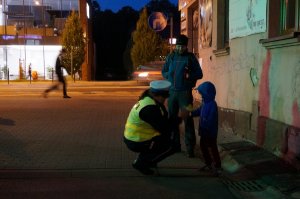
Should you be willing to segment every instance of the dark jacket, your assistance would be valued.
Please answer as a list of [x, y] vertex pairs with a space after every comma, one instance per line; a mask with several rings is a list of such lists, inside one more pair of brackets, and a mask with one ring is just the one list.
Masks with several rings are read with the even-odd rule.
[[202, 100], [202, 105], [197, 109], [191, 112], [193, 117], [199, 116], [200, 117], [199, 122], [199, 135], [202, 136], [207, 136], [211, 138], [216, 139], [217, 138], [218, 130], [218, 109], [217, 104], [215, 100], [216, 91], [214, 85], [210, 82], [203, 82], [198, 88], [198, 90], [202, 97], [203, 101]]
[[55, 67], [55, 71], [58, 77], [63, 77], [63, 73], [62, 68], [63, 70], [62, 58], [62, 54], [60, 53], [57, 58], [56, 61]]
[[[197, 59], [193, 53], [186, 52], [182, 54], [176, 53], [177, 52], [173, 52], [167, 56], [165, 64], [163, 66], [162, 70], [162, 74], [164, 78], [171, 82], [171, 90], [179, 91], [183, 91], [190, 90], [194, 87], [197, 80], [202, 78], [203, 74], [202, 75], [202, 70], [199, 63]], [[186, 75], [186, 74], [188, 73], [188, 79]]]
[[171, 130], [169, 121], [168, 117], [168, 113], [164, 105], [156, 101], [156, 105], [149, 105], [145, 107], [140, 111], [139, 116], [141, 119], [148, 123], [155, 129], [160, 132], [161, 135], [165, 137], [169, 137], [170, 136], [170, 132]]

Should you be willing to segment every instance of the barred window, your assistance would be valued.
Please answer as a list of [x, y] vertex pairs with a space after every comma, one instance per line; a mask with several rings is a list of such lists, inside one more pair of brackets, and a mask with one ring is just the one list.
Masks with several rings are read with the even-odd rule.
[[299, 13], [300, 9], [300, 0], [273, 0], [269, 2], [269, 38], [290, 35], [300, 31], [300, 21], [299, 23], [300, 15]]
[[221, 56], [228, 55], [229, 53], [230, 48], [229, 47], [229, 0], [221, 0], [217, 1], [217, 45], [217, 49], [213, 51], [216, 56]]

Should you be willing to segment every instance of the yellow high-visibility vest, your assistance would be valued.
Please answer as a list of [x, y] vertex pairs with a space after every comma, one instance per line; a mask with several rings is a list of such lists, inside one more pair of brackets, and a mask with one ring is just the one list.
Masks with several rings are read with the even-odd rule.
[[137, 142], [141, 142], [149, 140], [158, 135], [160, 135], [160, 133], [156, 130], [148, 123], [139, 118], [139, 114], [140, 110], [146, 106], [150, 105], [154, 105], [156, 104], [154, 100], [150, 97], [146, 97], [141, 100], [140, 100], [135, 104], [131, 110], [126, 122], [124, 134], [125, 138], [132, 141]]

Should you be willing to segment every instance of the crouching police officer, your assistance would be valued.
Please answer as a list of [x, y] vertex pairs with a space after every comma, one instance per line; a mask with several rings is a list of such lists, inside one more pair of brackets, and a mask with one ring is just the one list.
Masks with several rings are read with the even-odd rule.
[[165, 101], [169, 95], [169, 90], [171, 83], [165, 80], [159, 80], [150, 82], [150, 89], [145, 90], [140, 97], [138, 102], [133, 107], [130, 112], [125, 126], [124, 137], [124, 142], [130, 150], [139, 153], [137, 159], [133, 162], [132, 166], [145, 175], [151, 175], [155, 172], [150, 167], [156, 167], [157, 163], [171, 155], [175, 152], [172, 146], [171, 139], [171, 126], [168, 117], [168, 113], [164, 105]]

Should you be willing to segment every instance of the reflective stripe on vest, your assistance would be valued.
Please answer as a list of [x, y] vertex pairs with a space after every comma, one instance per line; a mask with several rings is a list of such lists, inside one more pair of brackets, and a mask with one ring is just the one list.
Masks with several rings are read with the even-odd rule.
[[154, 100], [150, 97], [146, 97], [136, 103], [131, 110], [126, 123], [124, 135], [126, 139], [137, 142], [141, 142], [152, 139], [154, 137], [158, 135], [160, 135], [160, 133], [153, 128], [150, 124], [140, 119], [139, 114], [140, 110], [146, 106], [150, 105], [154, 105], [156, 104]]

